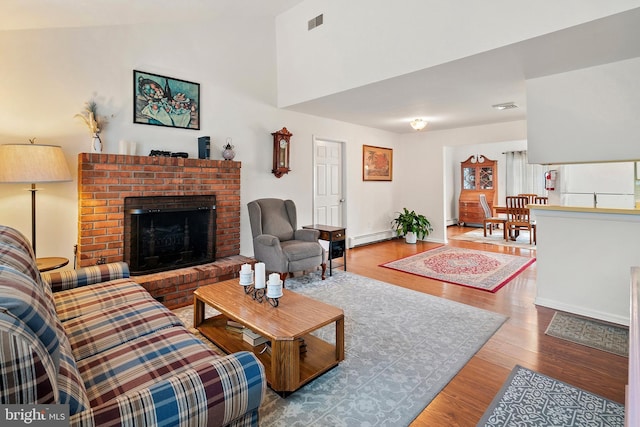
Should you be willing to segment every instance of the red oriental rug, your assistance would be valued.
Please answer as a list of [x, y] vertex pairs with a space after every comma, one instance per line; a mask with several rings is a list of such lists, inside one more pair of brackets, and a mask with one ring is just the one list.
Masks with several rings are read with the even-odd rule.
[[498, 253], [488, 252], [447, 246], [444, 246], [380, 265], [384, 267], [454, 284], [475, 288], [491, 292], [496, 292], [533, 263], [537, 259]]

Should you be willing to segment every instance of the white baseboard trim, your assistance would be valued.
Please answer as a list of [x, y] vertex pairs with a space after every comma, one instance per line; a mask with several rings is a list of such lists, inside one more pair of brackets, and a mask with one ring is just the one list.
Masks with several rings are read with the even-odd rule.
[[433, 243], [446, 244], [446, 243], [443, 239], [427, 238], [426, 237], [425, 241]]
[[536, 298], [534, 303], [541, 306], [579, 315], [587, 317], [601, 320], [626, 326], [629, 326], [630, 322], [629, 315], [625, 316], [591, 309], [584, 307], [572, 305], [557, 301], [544, 298]]
[[[393, 239], [398, 237], [395, 231], [389, 230], [390, 231], [385, 231], [366, 234], [358, 236], [352, 236], [348, 238], [348, 248], [352, 248], [363, 245], [384, 241]], [[436, 243], [445, 244], [444, 240], [440, 239], [435, 239], [428, 237], [424, 240], [426, 241]]]
[[353, 236], [349, 237], [348, 242], [348, 247], [353, 248], [358, 246], [392, 239], [397, 237], [397, 234], [392, 230], [384, 231], [366, 234], [358, 236]]

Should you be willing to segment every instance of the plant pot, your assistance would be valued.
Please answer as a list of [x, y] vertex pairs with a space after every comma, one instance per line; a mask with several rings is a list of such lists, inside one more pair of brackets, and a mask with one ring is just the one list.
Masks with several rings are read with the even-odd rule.
[[405, 235], [405, 239], [406, 243], [411, 244], [416, 244], [417, 242], [417, 237], [415, 233], [413, 232], [409, 232]]

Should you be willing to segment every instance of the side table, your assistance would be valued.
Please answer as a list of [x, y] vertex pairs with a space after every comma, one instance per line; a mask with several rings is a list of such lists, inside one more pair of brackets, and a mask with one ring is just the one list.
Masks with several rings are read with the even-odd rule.
[[342, 266], [345, 272], [347, 271], [346, 242], [346, 228], [319, 224], [314, 224], [301, 227], [304, 229], [312, 229], [320, 231], [319, 239], [329, 241], [329, 252], [328, 256], [329, 266], [329, 274], [331, 277], [333, 268], [332, 260], [335, 258], [343, 257], [343, 265], [336, 265], [335, 269]]
[[36, 261], [37, 267], [40, 272], [44, 272], [56, 269], [65, 266], [69, 263], [69, 259], [61, 257], [44, 257], [42, 258], [37, 258]]

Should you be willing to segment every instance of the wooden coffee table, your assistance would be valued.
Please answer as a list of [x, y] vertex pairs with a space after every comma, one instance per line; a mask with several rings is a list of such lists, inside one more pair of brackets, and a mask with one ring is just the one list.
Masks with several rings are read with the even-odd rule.
[[[264, 365], [268, 384], [275, 391], [284, 395], [297, 389], [335, 366], [344, 359], [344, 314], [342, 309], [320, 302], [284, 288], [278, 307], [274, 307], [266, 301], [259, 303], [246, 294], [238, 279], [226, 281], [201, 287], [194, 292], [194, 326], [206, 337], [226, 352], [231, 353], [244, 350], [253, 352]], [[242, 334], [226, 329], [228, 319], [238, 322], [271, 341], [271, 354], [262, 351], [266, 345], [253, 346], [243, 341]], [[335, 323], [335, 345], [310, 334], [318, 328]], [[220, 312], [220, 315], [205, 319], [205, 304]], [[301, 352], [300, 339], [306, 344], [306, 351]]]

